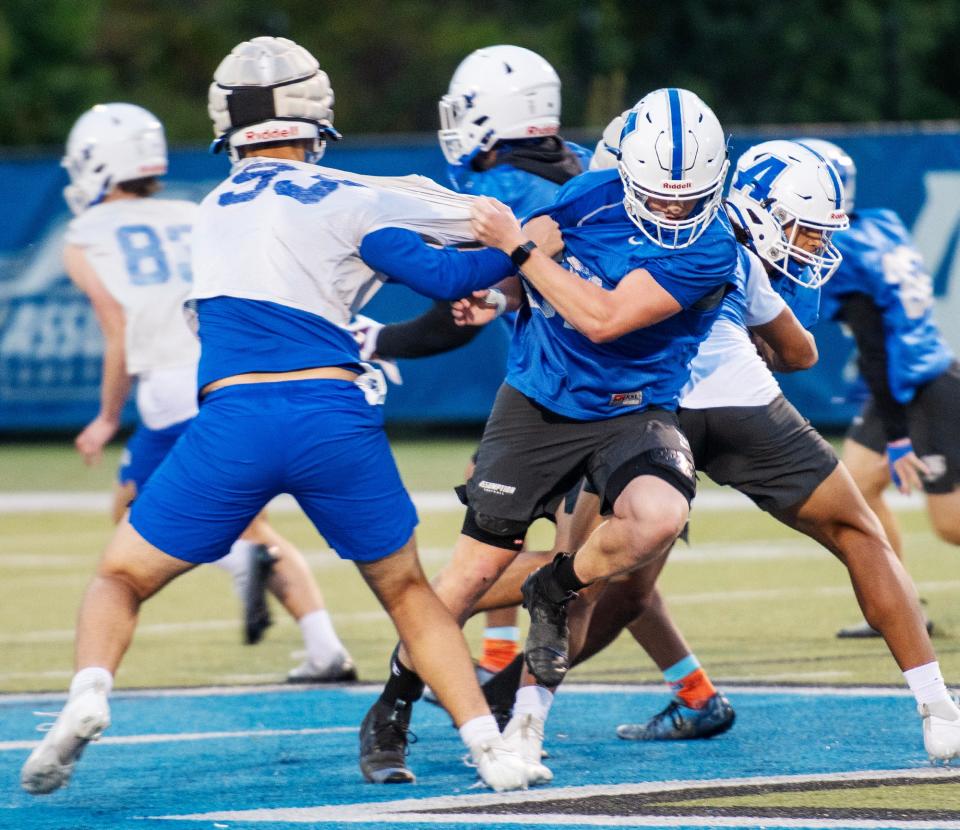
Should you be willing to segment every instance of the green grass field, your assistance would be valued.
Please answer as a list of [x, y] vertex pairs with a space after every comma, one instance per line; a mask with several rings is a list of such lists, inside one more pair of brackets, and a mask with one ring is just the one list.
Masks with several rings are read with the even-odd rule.
[[[821, 548], [752, 508], [693, 512], [690, 548], [679, 546], [661, 581], [679, 624], [713, 678], [730, 682], [859, 684], [866, 683], [902, 684], [902, 678], [881, 641], [840, 641], [833, 637], [835, 630], [859, 617], [843, 568]], [[78, 602], [100, 551], [112, 531], [108, 516], [89, 512], [0, 513], [0, 641], [4, 658], [0, 671], [0, 691], [61, 690], [71, 675], [72, 631]], [[225, 573], [209, 566], [186, 575], [145, 606], [137, 637], [117, 680], [120, 687], [167, 686], [281, 681], [295, 660], [291, 655], [300, 648], [299, 629], [275, 606], [276, 624], [258, 647], [241, 646], [238, 604]], [[276, 513], [273, 523], [306, 553], [327, 598], [339, 632], [356, 659], [363, 679], [381, 680], [394, 636], [393, 628], [350, 564], [339, 561], [300, 513]], [[957, 551], [933, 538], [922, 511], [901, 512], [910, 568], [937, 628], [935, 643], [947, 678], [960, 677], [960, 571]], [[99, 468], [85, 469], [67, 442], [53, 445], [23, 444], [0, 448], [0, 497], [23, 491], [109, 491], [120, 450], [114, 447]], [[458, 483], [473, 445], [470, 441], [397, 441], [395, 453], [410, 490], [444, 490]], [[629, 638], [625, 638], [572, 674], [575, 680], [657, 681], [660, 674]], [[426, 566], [431, 573], [443, 565], [462, 518], [458, 512], [422, 513], [418, 537]], [[543, 522], [530, 535], [533, 546], [550, 547], [552, 528]], [[475, 643], [481, 624], [472, 621], [467, 632]]]

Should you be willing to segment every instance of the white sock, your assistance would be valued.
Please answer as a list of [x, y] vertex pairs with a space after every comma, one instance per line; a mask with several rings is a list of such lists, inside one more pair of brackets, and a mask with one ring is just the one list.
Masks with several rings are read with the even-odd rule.
[[329, 612], [325, 608], [303, 615], [298, 621], [309, 660], [317, 667], [326, 668], [340, 655], [346, 652], [334, 629]]
[[530, 714], [542, 721], [546, 721], [554, 696], [552, 692], [545, 688], [537, 685], [520, 686], [516, 693], [513, 711], [514, 715]]
[[471, 719], [459, 727], [459, 733], [465, 745], [470, 748], [480, 744], [497, 745], [503, 740], [495, 719], [492, 715], [485, 715]]
[[929, 704], [950, 698], [942, 676], [938, 662], [934, 661], [902, 672], [918, 704]]
[[212, 563], [219, 568], [229, 573], [233, 581], [235, 591], [242, 600], [244, 594], [254, 550], [258, 545], [249, 541], [238, 539], [233, 544], [228, 554]]
[[69, 692], [69, 700], [88, 690], [100, 686], [104, 686], [108, 696], [112, 689], [113, 683], [113, 676], [107, 669], [100, 667], [89, 667], [79, 670], [73, 677]]

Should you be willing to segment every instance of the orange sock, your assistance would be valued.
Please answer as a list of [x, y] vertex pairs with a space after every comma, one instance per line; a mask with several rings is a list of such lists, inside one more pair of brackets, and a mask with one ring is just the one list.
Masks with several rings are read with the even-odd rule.
[[716, 694], [716, 689], [703, 669], [698, 667], [677, 681], [670, 684], [672, 690], [675, 696], [682, 701], [684, 705], [694, 709], [702, 708], [710, 697]]
[[510, 639], [484, 638], [482, 654], [479, 661], [480, 666], [494, 673], [499, 672], [513, 661], [519, 650], [518, 642]]

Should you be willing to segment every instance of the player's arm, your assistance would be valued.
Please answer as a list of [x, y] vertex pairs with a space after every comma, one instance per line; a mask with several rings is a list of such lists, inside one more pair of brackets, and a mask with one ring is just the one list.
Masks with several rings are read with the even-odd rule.
[[[437, 300], [427, 311], [415, 318], [406, 321], [384, 325], [377, 335], [374, 351], [376, 356], [389, 359], [416, 358], [440, 354], [462, 347], [472, 341], [482, 330], [481, 326], [463, 326], [456, 324], [450, 303]], [[486, 290], [475, 293], [487, 295]]]
[[757, 349], [773, 371], [780, 372], [792, 372], [808, 369], [818, 361], [818, 352], [813, 335], [802, 326], [790, 308], [785, 306], [773, 320], [764, 324], [751, 327]]
[[[564, 319], [594, 343], [600, 343], [612, 341], [632, 331], [652, 325], [674, 315], [682, 309], [681, 304], [644, 269], [636, 269], [628, 274], [610, 291], [574, 276], [552, 259], [549, 253], [535, 249], [523, 266], [524, 277], [539, 291]], [[491, 199], [478, 199], [473, 208], [472, 218], [475, 235], [481, 242], [505, 252], [512, 251], [529, 240], [512, 213], [504, 204]]]
[[468, 296], [474, 291], [489, 288], [512, 274], [515, 268], [509, 257], [497, 250], [490, 248], [463, 250], [451, 247], [436, 247], [428, 245], [415, 231], [393, 227], [385, 227], [366, 233], [359, 245], [359, 255], [368, 266], [424, 295], [437, 300], [454, 300]]
[[105, 287], [79, 246], [68, 244], [64, 254], [64, 264], [69, 277], [90, 300], [105, 340], [102, 373], [100, 409], [98, 414], [75, 439], [75, 445], [87, 464], [97, 463], [101, 459], [103, 448], [119, 430], [121, 414], [130, 391], [132, 381], [126, 370], [125, 339], [125, 315], [122, 307]]

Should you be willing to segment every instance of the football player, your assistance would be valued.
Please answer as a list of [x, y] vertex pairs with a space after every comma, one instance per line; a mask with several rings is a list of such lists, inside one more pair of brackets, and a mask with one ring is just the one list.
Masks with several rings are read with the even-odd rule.
[[[169, 162], [161, 123], [145, 109], [128, 103], [100, 104], [81, 116], [70, 132], [63, 164], [72, 180], [64, 195], [75, 216], [69, 225], [64, 259], [68, 275], [90, 300], [105, 338], [100, 411], [74, 442], [87, 463], [96, 463], [119, 428], [121, 413], [135, 379], [139, 425], [123, 452], [112, 512], [117, 523], [197, 413], [196, 378], [199, 345], [185, 318], [183, 306], [191, 288], [190, 237], [198, 206], [192, 202], [154, 197]], [[308, 658], [287, 675], [291, 682], [355, 681], [357, 670], [335, 632], [321, 593], [302, 554], [271, 527], [262, 513], [233, 545], [229, 554], [216, 563], [230, 573], [245, 607], [244, 636], [247, 643], [257, 643], [270, 621], [264, 593], [268, 586], [301, 627]]]
[[[572, 556], [562, 555], [525, 582], [524, 600], [532, 619], [526, 659], [539, 677], [557, 680], [567, 671], [566, 604], [576, 591], [595, 580], [624, 573], [665, 554], [684, 525], [695, 487], [692, 459], [674, 413], [690, 359], [718, 313], [723, 296], [735, 280], [738, 247], [726, 219], [716, 217], [728, 164], [723, 131], [711, 110], [688, 90], [660, 89], [645, 97], [626, 125], [622, 147], [633, 163], [617, 171], [599, 171], [574, 178], [560, 190], [556, 202], [522, 230], [508, 207], [489, 199], [476, 206], [474, 222], [478, 239], [507, 253], [522, 270], [526, 301], [518, 315], [505, 384], [501, 387], [479, 448], [476, 468], [466, 487], [467, 515], [451, 561], [434, 582], [439, 595], [461, 621], [522, 548], [527, 528], [587, 472], [601, 493], [606, 520]], [[381, 768], [405, 772], [405, 731], [399, 727], [389, 734], [386, 725], [409, 723], [411, 707], [423, 688], [409, 658], [399, 648], [392, 661], [390, 680], [361, 727], [361, 769], [369, 779]], [[535, 780], [548, 781], [553, 775], [541, 763]], [[507, 729], [507, 743], [523, 748], [519, 735]], [[550, 241], [540, 251], [529, 235]], [[536, 767], [540, 758], [526, 754], [529, 765]], [[562, 265], [551, 259], [563, 247]]]
[[327, 76], [308, 50], [285, 38], [263, 37], [239, 44], [218, 66], [208, 93], [217, 149], [226, 149], [235, 167], [200, 205], [193, 228], [193, 286], [201, 343], [197, 385], [201, 400], [199, 412], [149, 481], [109, 542], [82, 605], [78, 623], [75, 674], [66, 706], [22, 769], [21, 784], [31, 793], [50, 792], [66, 783], [83, 748], [109, 725], [108, 696], [115, 672], [132, 637], [140, 604], [194, 565], [223, 557], [236, 537], [277, 493], [290, 492], [340, 557], [353, 561], [396, 625], [415, 662], [451, 714], [484, 782], [499, 791], [526, 787], [527, 767], [506, 745], [479, 689], [461, 630], [422, 574], [415, 547], [416, 510], [401, 482], [383, 430], [381, 376], [364, 370], [347, 323], [388, 275], [434, 298], [457, 298], [500, 281], [515, 269], [509, 257], [496, 250], [463, 251], [426, 245], [420, 232], [455, 243], [470, 239], [469, 225], [433, 203], [364, 184], [315, 165], [329, 140], [338, 136], [332, 126], [333, 93]]
[[[843, 183], [851, 227], [835, 239], [844, 259], [836, 275], [824, 289], [823, 315], [846, 324], [857, 345], [859, 370], [871, 395], [852, 424], [843, 447], [843, 458], [865, 499], [878, 516], [897, 555], [902, 558], [902, 539], [896, 519], [882, 495], [891, 481], [903, 492], [922, 488], [926, 494], [927, 511], [936, 534], [947, 543], [960, 544], [960, 451], [955, 424], [960, 423], [960, 366], [933, 318], [932, 281], [906, 227], [894, 211], [887, 209], [855, 209], [856, 168], [851, 157], [835, 144], [815, 139], [803, 140], [834, 163]], [[880, 636], [868, 622], [840, 629], [839, 637]]]

